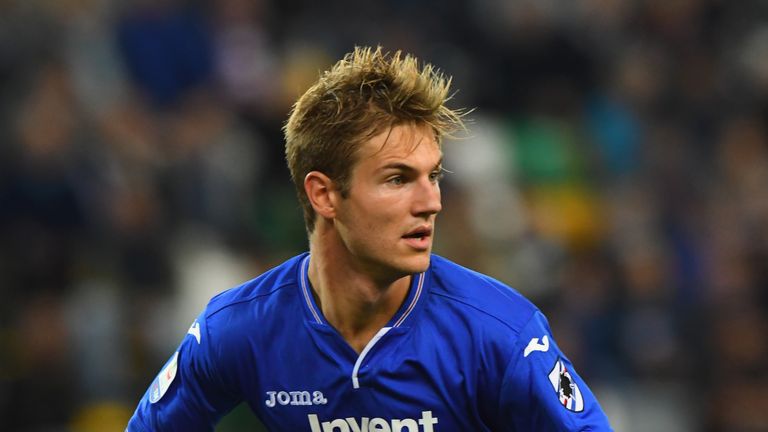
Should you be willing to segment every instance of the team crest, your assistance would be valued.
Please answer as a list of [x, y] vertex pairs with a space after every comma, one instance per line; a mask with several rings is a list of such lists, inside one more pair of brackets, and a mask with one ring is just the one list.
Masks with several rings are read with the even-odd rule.
[[154, 380], [150, 387], [149, 401], [154, 404], [162, 398], [170, 386], [176, 375], [178, 365], [177, 362], [179, 353], [176, 352]]
[[581, 412], [584, 408], [584, 401], [580, 390], [570, 373], [563, 362], [559, 357], [549, 374], [549, 379], [558, 396], [560, 403], [568, 410], [576, 412]]

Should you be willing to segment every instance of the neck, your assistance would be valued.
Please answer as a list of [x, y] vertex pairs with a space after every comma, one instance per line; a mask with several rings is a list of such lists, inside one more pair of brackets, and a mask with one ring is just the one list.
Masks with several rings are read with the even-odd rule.
[[400, 307], [408, 294], [411, 276], [384, 277], [374, 274], [360, 263], [356, 263], [349, 253], [339, 254], [328, 241], [317, 241], [314, 234], [310, 244], [311, 254], [308, 275], [316, 301], [326, 319], [341, 335], [356, 352], [360, 353], [377, 332], [391, 319]]

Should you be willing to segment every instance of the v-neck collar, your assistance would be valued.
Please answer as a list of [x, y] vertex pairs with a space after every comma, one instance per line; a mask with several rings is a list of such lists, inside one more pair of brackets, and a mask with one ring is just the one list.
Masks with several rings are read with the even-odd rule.
[[[421, 304], [425, 289], [424, 285], [426, 277], [426, 273], [412, 274], [409, 291], [405, 300], [398, 310], [389, 321], [385, 327], [394, 328], [405, 328], [413, 320], [417, 306]], [[299, 287], [303, 297], [308, 320], [317, 324], [330, 326], [315, 301], [308, 276], [308, 270], [310, 258], [310, 254], [307, 254], [301, 261], [299, 265]]]

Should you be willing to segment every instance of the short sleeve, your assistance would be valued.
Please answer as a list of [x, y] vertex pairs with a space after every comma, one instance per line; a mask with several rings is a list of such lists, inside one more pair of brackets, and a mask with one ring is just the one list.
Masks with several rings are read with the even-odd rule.
[[502, 417], [498, 423], [508, 426], [503, 430], [514, 431], [528, 430], [545, 431], [608, 431], [612, 430], [604, 413], [594, 395], [555, 342], [546, 319], [542, 313], [537, 311], [522, 330], [515, 345], [501, 384], [500, 401], [498, 414]]
[[162, 368], [140, 401], [133, 416], [128, 423], [127, 432], [212, 431], [218, 420], [239, 402], [237, 392], [220, 373], [221, 356], [227, 352], [210, 336], [204, 313], [193, 322], [179, 347]]

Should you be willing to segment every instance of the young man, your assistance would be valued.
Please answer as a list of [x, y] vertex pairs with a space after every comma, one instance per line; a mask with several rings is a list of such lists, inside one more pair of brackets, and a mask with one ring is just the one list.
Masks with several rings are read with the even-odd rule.
[[324, 432], [391, 431], [518, 431], [611, 430], [598, 402], [555, 343], [543, 314], [516, 291], [489, 277], [471, 271], [431, 253], [436, 214], [440, 211], [441, 137], [462, 126], [461, 113], [445, 107], [450, 82], [427, 65], [420, 68], [414, 57], [383, 53], [380, 49], [358, 48], [341, 60], [298, 100], [285, 127], [287, 161], [303, 207], [311, 251], [291, 259], [251, 281], [214, 297], [143, 397], [128, 427], [128, 431], [209, 431], [224, 414], [244, 400], [270, 430]]

